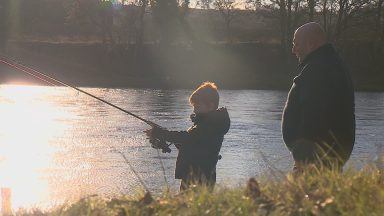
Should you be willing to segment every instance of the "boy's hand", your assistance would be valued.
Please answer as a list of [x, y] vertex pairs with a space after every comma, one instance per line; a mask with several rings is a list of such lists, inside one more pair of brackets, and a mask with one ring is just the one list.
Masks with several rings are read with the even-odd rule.
[[162, 149], [162, 152], [165, 153], [170, 153], [171, 151], [171, 150], [166, 142], [163, 137], [164, 137], [164, 132], [165, 134], [167, 130], [157, 127], [151, 127], [153, 128], [144, 131], [144, 133], [148, 136], [149, 142], [150, 142], [152, 147], [156, 149]]
[[153, 128], [144, 131], [144, 133], [149, 137], [147, 138], [159, 139], [163, 139], [165, 135], [168, 130], [158, 127], [151, 127]]

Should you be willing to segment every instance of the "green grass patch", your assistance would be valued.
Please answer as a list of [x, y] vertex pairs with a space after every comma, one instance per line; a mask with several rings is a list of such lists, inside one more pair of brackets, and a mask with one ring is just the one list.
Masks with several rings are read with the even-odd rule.
[[23, 214], [28, 215], [145, 215], [382, 215], [384, 211], [384, 172], [374, 167], [368, 167], [359, 171], [352, 169], [347, 170], [342, 173], [324, 169], [307, 168], [302, 174], [296, 175], [291, 174], [281, 175], [277, 178], [270, 178], [258, 179], [259, 182], [251, 181], [244, 187], [228, 188], [218, 187], [212, 192], [206, 188], [196, 187], [188, 191], [179, 194], [165, 193], [161, 195], [139, 194], [135, 197], [106, 198], [97, 196], [84, 198], [74, 203], [65, 205], [45, 213], [37, 211]]

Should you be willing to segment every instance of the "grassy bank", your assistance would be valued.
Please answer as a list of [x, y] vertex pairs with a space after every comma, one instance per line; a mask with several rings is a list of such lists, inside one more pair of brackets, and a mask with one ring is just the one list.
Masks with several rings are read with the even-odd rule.
[[285, 175], [276, 173], [275, 177], [257, 181], [249, 181], [246, 187], [228, 188], [218, 188], [212, 193], [203, 188], [197, 188], [182, 194], [164, 194], [156, 197], [139, 195], [135, 198], [129, 197], [123, 197], [111, 199], [96, 196], [85, 198], [75, 203], [66, 205], [43, 214], [52, 215], [381, 215], [384, 211], [384, 173], [376, 168], [369, 167], [359, 171], [355, 170], [348, 170], [341, 173], [324, 170], [306, 170], [301, 176]]

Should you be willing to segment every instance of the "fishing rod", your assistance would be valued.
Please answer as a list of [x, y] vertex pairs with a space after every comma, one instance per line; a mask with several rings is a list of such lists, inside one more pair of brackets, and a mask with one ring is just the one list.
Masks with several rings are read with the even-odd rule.
[[62, 85], [73, 89], [87, 95], [108, 105], [115, 108], [144, 122], [150, 126], [152, 127], [156, 127], [160, 128], [162, 127], [153, 122], [143, 118], [131, 112], [111, 103], [88, 92], [78, 88], [65, 82], [41, 72], [34, 69], [13, 61], [11, 61], [3, 56], [1, 56], [0, 61], [2, 63], [10, 67], [26, 73], [36, 78], [48, 83], [52, 85], [54, 85], [53, 83], [42, 78], [41, 77], [47, 78], [50, 80]]
[[[162, 128], [161, 126], [149, 120], [143, 118], [129, 111], [107, 101], [90, 93], [72, 85], [53, 77], [46, 74], [30, 67], [24, 65], [15, 61], [11, 60], [3, 55], [0, 55], [0, 62], [7, 66], [18, 70], [34, 77], [42, 81], [54, 86], [58, 84], [68, 87], [80, 92], [93, 98], [101, 102], [119, 110], [131, 116], [144, 122], [150, 126], [154, 128]], [[163, 150], [163, 152], [170, 152], [169, 145], [160, 140], [151, 140], [152, 147]], [[49, 81], [45, 79], [51, 80]]]
[[[111, 103], [88, 92], [78, 88], [65, 82], [29, 67], [15, 61], [8, 58], [3, 55], [0, 55], [0, 63], [1, 63], [17, 70], [23, 72], [40, 80], [53, 86], [55, 86], [58, 84], [71, 88], [75, 90], [91, 97], [101, 102], [119, 110], [140, 120], [152, 127], [161, 128], [161, 126], [149, 120], [143, 118], [114, 104]], [[166, 180], [164, 165], [162, 161], [159, 153], [159, 149], [162, 149], [163, 153], [168, 153], [172, 150], [168, 147], [172, 144], [168, 144], [163, 140], [155, 139], [150, 137], [151, 146], [157, 150], [158, 157], [160, 158], [160, 161], [164, 175], [164, 179], [167, 185], [168, 191], [169, 187], [167, 179]], [[122, 152], [118, 151], [113, 147], [116, 152], [122, 155], [125, 161], [130, 167], [133, 172], [139, 180], [147, 192], [149, 192], [149, 189], [133, 167]]]
[[[161, 126], [149, 120], [143, 118], [133, 113], [107, 101], [88, 92], [78, 88], [74, 86], [44, 73], [30, 67], [24, 65], [13, 60], [9, 60], [9, 58], [4, 56], [5, 55], [0, 55], [0, 62], [7, 66], [18, 70], [34, 77], [53, 86], [55, 86], [58, 84], [68, 87], [80, 92], [93, 98], [101, 102], [119, 110], [131, 116], [144, 122], [153, 128], [162, 128]], [[167, 144], [165, 141], [151, 138], [150, 141], [152, 147], [156, 149], [162, 149], [162, 153], [171, 153], [171, 149], [168, 147], [172, 144]], [[46, 80], [49, 79], [50, 81]]]
[[[161, 126], [149, 120], [143, 118], [133, 113], [118, 106], [107, 101], [88, 92], [78, 88], [72, 85], [58, 79], [36, 70], [32, 68], [16, 62], [17, 61], [12, 61], [8, 58], [0, 55], [0, 62], [12, 68], [16, 69], [34, 77], [42, 81], [54, 86], [58, 84], [71, 88], [82, 93], [102, 102], [102, 103], [106, 104], [138, 119], [144, 122], [150, 126], [154, 128], [162, 128]], [[168, 147], [172, 144], [167, 144], [165, 141], [157, 139], [150, 139], [151, 146], [156, 149], [162, 149], [162, 153], [168, 153], [172, 150]], [[51, 80], [49, 81], [45, 79]]]

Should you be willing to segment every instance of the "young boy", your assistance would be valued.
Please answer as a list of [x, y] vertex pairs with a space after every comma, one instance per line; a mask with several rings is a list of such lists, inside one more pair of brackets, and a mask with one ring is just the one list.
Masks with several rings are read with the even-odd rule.
[[220, 157], [219, 153], [221, 148], [224, 136], [228, 131], [230, 127], [230, 119], [226, 108], [218, 108], [219, 102], [219, 96], [217, 88], [215, 84], [210, 82], [205, 82], [196, 89], [189, 98], [190, 103], [193, 107], [193, 113], [191, 117], [193, 124], [187, 131], [169, 131], [165, 129], [155, 127], [145, 132], [151, 139], [156, 139], [174, 143], [179, 151], [176, 163], [175, 178], [181, 180], [180, 191], [188, 189], [190, 185], [195, 184], [203, 185], [213, 188], [216, 181], [216, 165]]

